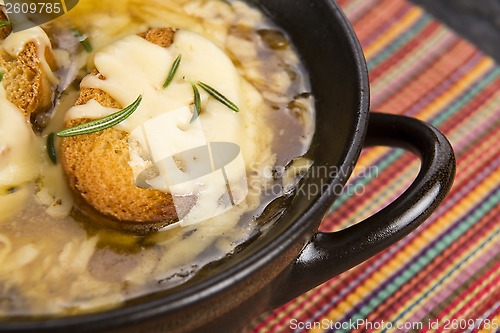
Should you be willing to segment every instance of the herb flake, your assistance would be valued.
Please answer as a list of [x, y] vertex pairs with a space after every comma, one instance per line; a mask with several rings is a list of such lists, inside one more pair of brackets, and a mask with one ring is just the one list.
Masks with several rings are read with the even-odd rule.
[[47, 152], [50, 159], [53, 163], [55, 166], [58, 162], [57, 161], [57, 155], [55, 145], [55, 135], [54, 133], [50, 133], [47, 138], [46, 147], [47, 145]]
[[191, 120], [191, 123], [193, 123], [199, 116], [201, 112], [201, 100], [200, 93], [198, 88], [195, 84], [191, 83], [194, 95], [194, 107], [193, 116]]
[[171, 70], [170, 68], [169, 74], [164, 84], [163, 85], [163, 89], [166, 89], [172, 82], [175, 76], [180, 65], [182, 59], [182, 55], [179, 55], [175, 60], [172, 65]]
[[221, 103], [223, 104], [230, 109], [235, 112], [239, 112], [240, 111], [237, 105], [230, 101], [229, 99], [219, 92], [214, 88], [200, 81], [199, 80], [198, 85], [210, 95]]
[[0, 28], [4, 28], [3, 27], [11, 25], [11, 22], [9, 21], [0, 21]]
[[57, 136], [62, 137], [70, 137], [87, 134], [98, 132], [112, 127], [118, 124], [129, 117], [136, 111], [140, 104], [142, 100], [142, 95], [140, 95], [134, 102], [125, 108], [110, 115], [102, 118], [98, 119], [79, 125], [63, 130], [57, 133]]
[[88, 39], [88, 38], [83, 35], [75, 28], [74, 27], [71, 31], [74, 37], [78, 39], [78, 40], [86, 51], [90, 54], [93, 50], [93, 48]]

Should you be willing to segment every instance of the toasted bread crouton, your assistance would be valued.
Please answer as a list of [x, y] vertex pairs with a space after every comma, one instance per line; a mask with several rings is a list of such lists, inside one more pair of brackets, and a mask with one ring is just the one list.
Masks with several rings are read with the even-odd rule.
[[[54, 55], [49, 44], [43, 51], [44, 59], [40, 59], [39, 46], [34, 41], [28, 41], [17, 55], [13, 56], [4, 50], [0, 50], [0, 66], [3, 72], [3, 78], [2, 83], [6, 91], [7, 99], [21, 110], [28, 119], [40, 113], [48, 112], [51, 109], [54, 96], [54, 85], [51, 81], [43, 62], [46, 61], [52, 71], [57, 67]], [[0, 30], [0, 40], [4, 40], [11, 32], [10, 26], [7, 26]], [[5, 18], [0, 17], [0, 20], [6, 19], [5, 14], [1, 13]]]
[[[176, 209], [170, 194], [151, 189], [143, 189], [136, 186], [132, 170], [129, 163], [128, 133], [114, 128], [110, 128], [100, 132], [62, 139], [61, 148], [61, 161], [70, 186], [75, 195], [76, 207], [86, 216], [112, 227], [139, 233], [144, 233], [161, 228], [178, 220]], [[122, 108], [110, 95], [100, 89], [88, 88], [83, 88], [80, 92], [76, 105], [82, 105], [93, 99], [105, 107]], [[174, 36], [174, 32], [171, 28], [153, 29], [138, 36], [163, 47], [171, 46]], [[90, 121], [88, 119], [74, 119], [66, 122], [66, 128]], [[90, 75], [105, 79], [95, 68]]]

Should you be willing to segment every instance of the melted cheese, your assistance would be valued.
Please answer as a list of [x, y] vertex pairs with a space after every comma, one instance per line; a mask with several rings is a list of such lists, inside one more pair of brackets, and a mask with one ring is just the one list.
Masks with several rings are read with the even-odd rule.
[[[0, 84], [0, 104], [2, 107], [0, 111], [0, 221], [5, 220], [23, 208], [29, 192], [25, 184], [33, 180], [37, 175], [41, 156], [37, 139], [33, 133], [29, 124], [17, 107], [8, 101], [3, 85]], [[19, 188], [13, 192], [9, 190]]]
[[34, 135], [28, 122], [16, 106], [9, 102], [6, 96], [4, 87], [0, 85], [0, 103], [2, 107], [0, 114], [0, 187], [15, 186], [23, 184], [32, 180], [38, 170], [40, 158], [40, 152], [35, 135]]
[[[248, 191], [242, 187], [242, 181], [246, 181], [246, 166], [253, 162], [257, 145], [256, 141], [249, 144], [246, 139], [248, 123], [242, 115], [252, 113], [250, 106], [256, 106], [255, 100], [262, 101], [259, 94], [248, 84], [244, 84], [231, 60], [219, 47], [201, 35], [187, 30], [176, 31], [174, 44], [167, 48], [163, 48], [135, 35], [129, 35], [99, 50], [95, 55], [94, 64], [105, 79], [100, 79], [90, 74], [82, 80], [81, 87], [102, 89], [123, 106], [131, 104], [140, 94], [144, 98], [135, 113], [115, 128], [129, 132], [131, 164], [136, 179], [140, 179], [140, 174], [154, 162], [160, 174], [156, 178], [145, 180], [149, 187], [174, 194], [174, 198], [189, 195], [197, 196], [197, 202], [183, 222], [189, 224], [202, 221], [207, 218], [221, 214], [232, 207], [227, 194], [226, 183], [234, 184], [238, 194], [236, 204], [242, 203]], [[241, 113], [235, 113], [201, 89], [202, 111], [198, 119], [192, 123], [193, 84], [199, 80], [215, 88], [241, 108]], [[215, 169], [213, 158], [209, 151], [211, 142], [230, 142], [241, 148], [241, 153], [236, 154], [224, 173], [221, 167]], [[92, 100], [85, 105], [75, 106], [67, 112], [66, 120], [77, 118], [100, 118], [118, 110], [105, 107]], [[173, 62], [179, 54], [183, 57], [175, 79], [167, 89], [162, 89]], [[190, 161], [179, 161], [175, 155], [191, 151]]]

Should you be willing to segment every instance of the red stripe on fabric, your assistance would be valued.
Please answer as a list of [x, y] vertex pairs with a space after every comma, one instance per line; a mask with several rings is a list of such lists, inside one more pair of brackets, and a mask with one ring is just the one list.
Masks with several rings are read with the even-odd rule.
[[[440, 130], [447, 136], [453, 133], [450, 131], [458, 127], [464, 129], [468, 127], [466, 122], [475, 116], [478, 109], [491, 100], [498, 92], [498, 91], [493, 84], [483, 89], [480, 93], [463, 105], [459, 112], [456, 113], [456, 116], [450, 117], [440, 126]], [[492, 134], [488, 131], [484, 131], [478, 124], [467, 130], [473, 130], [482, 129], [475, 138], [473, 147], [476, 147], [478, 142], [482, 140], [486, 137]], [[456, 157], [457, 159], [461, 159], [462, 155], [468, 151], [473, 150], [470, 145], [455, 151]], [[496, 80], [500, 85], [500, 77]]]

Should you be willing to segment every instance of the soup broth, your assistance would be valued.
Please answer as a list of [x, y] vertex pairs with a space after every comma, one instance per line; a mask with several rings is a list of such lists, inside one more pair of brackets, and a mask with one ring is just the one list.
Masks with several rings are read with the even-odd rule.
[[[31, 120], [36, 137], [31, 142], [36, 170], [32, 179], [0, 188], [0, 312], [1, 316], [64, 315], [95, 311], [118, 306], [129, 299], [176, 286], [189, 280], [203, 267], [226, 256], [277, 220], [280, 211], [266, 210], [270, 203], [292, 194], [294, 185], [312, 162], [302, 157], [307, 151], [312, 137], [314, 112], [307, 75], [293, 46], [285, 33], [256, 9], [240, 1], [198, 0], [133, 0], [111, 1], [82, 0], [75, 9], [64, 16], [43, 26], [52, 43], [59, 67], [57, 74], [60, 79], [55, 106], [49, 116], [41, 115]], [[47, 136], [62, 129], [65, 115], [77, 99], [80, 81], [94, 66], [94, 56], [103, 47], [125, 36], [142, 32], [153, 27], [170, 27], [197, 33], [211, 41], [228, 55], [254, 99], [246, 104], [256, 107], [239, 111], [249, 125], [242, 138], [241, 145], [248, 145], [245, 167], [249, 191], [244, 201], [227, 212], [202, 222], [141, 235], [103, 227], [76, 209], [60, 163], [53, 165], [47, 153]], [[82, 36], [88, 44], [82, 45]], [[61, 140], [56, 139], [56, 148]]]

